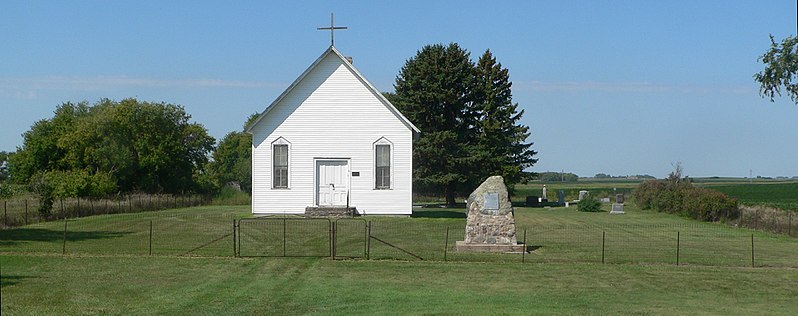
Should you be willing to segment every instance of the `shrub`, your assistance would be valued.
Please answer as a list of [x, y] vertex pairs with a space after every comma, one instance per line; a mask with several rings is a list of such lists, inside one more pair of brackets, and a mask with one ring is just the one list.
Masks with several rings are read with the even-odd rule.
[[671, 213], [704, 221], [719, 221], [738, 218], [740, 213], [737, 200], [715, 190], [693, 187], [691, 181], [686, 177], [682, 179], [672, 176], [665, 180], [653, 181], [647, 181], [639, 185], [632, 195], [638, 205], [644, 209], [653, 209], [659, 212]]
[[223, 186], [216, 197], [215, 196], [211, 204], [218, 205], [249, 205], [251, 202], [251, 198], [249, 194], [238, 189], [230, 186]]
[[658, 194], [664, 189], [664, 183], [661, 181], [653, 180], [649, 180], [640, 184], [632, 193], [632, 198], [636, 203], [639, 206], [644, 209], [651, 209], [654, 204]]
[[578, 211], [585, 212], [601, 212], [601, 203], [596, 198], [589, 194], [587, 194], [583, 199], [578, 202], [577, 207]]

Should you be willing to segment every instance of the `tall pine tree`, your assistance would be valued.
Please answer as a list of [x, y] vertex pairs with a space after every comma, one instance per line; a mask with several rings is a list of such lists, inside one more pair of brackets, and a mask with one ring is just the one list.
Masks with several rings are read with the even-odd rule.
[[422, 131], [421, 137], [414, 145], [413, 161], [414, 165], [413, 177], [417, 187], [434, 190], [444, 190], [447, 203], [452, 206], [455, 202], [455, 195], [472, 177], [470, 168], [473, 164], [473, 158], [470, 154], [473, 148], [475, 136], [471, 131], [476, 118], [472, 112], [474, 101], [472, 93], [475, 81], [474, 66], [470, 59], [470, 53], [453, 43], [446, 46], [439, 44], [425, 46], [412, 58], [407, 61], [396, 78], [394, 94], [391, 101]]
[[509, 79], [509, 71], [496, 61], [490, 50], [486, 50], [479, 60], [476, 65], [476, 87], [474, 91], [476, 101], [473, 111], [478, 118], [474, 127], [477, 140], [476, 163], [475, 172], [481, 172], [479, 179], [483, 179], [492, 175], [502, 175], [507, 183], [511, 186], [517, 183], [529, 181], [531, 173], [523, 170], [531, 166], [538, 161], [532, 157], [537, 153], [531, 149], [532, 143], [526, 143], [526, 139], [530, 136], [529, 127], [519, 123], [525, 110], [518, 110], [518, 103], [513, 103], [511, 89], [512, 83]]
[[401, 112], [421, 130], [421, 137], [414, 145], [414, 182], [416, 187], [427, 192], [445, 192], [447, 204], [454, 205], [456, 192], [466, 194], [487, 177], [493, 175], [502, 175], [510, 186], [528, 180], [531, 174], [523, 170], [538, 161], [532, 157], [537, 153], [530, 149], [533, 143], [526, 143], [530, 128], [519, 123], [524, 111], [518, 111], [518, 103], [513, 103], [508, 71], [487, 50], [475, 65], [471, 60], [470, 53], [453, 43], [446, 46], [440, 44], [424, 46], [415, 57], [408, 60], [396, 78], [395, 93], [386, 95]]

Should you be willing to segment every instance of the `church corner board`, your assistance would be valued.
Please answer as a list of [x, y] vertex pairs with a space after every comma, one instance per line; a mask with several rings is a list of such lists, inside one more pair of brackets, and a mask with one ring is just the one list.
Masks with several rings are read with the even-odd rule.
[[412, 140], [420, 131], [388, 101], [334, 46], [330, 47], [315, 61], [246, 128], [253, 138], [252, 153], [252, 213], [257, 214], [305, 214], [307, 210], [341, 209], [367, 215], [410, 215], [412, 208]]

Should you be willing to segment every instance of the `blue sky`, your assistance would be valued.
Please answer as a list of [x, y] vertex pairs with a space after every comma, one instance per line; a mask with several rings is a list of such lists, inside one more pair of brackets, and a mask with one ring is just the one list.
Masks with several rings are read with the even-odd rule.
[[476, 58], [488, 48], [510, 72], [515, 100], [526, 111], [522, 121], [532, 129], [531, 140], [540, 160], [532, 171], [569, 171], [585, 177], [598, 173], [666, 175], [678, 160], [690, 176], [749, 176], [798, 176], [798, 108], [786, 96], [773, 103], [760, 97], [752, 75], [764, 68], [756, 59], [769, 47], [769, 33], [779, 39], [796, 33], [796, 1], [516, 1], [316, 1], [268, 3], [264, 1], [11, 1], [0, 4], [0, 150], [13, 150], [22, 143], [21, 135], [35, 121], [51, 117], [56, 106], [67, 101], [134, 98], [180, 104], [217, 139], [241, 127], [248, 114], [260, 112], [329, 46], [329, 32], [316, 31], [316, 27], [329, 25], [329, 12], [336, 12], [336, 23], [350, 28], [336, 33], [336, 48], [354, 58], [355, 65], [380, 91], [392, 91], [394, 79], [402, 65], [426, 44], [457, 42]]

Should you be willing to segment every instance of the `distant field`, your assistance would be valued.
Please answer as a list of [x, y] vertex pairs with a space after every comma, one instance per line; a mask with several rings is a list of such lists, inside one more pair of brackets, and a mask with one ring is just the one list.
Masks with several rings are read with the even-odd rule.
[[742, 203], [748, 205], [761, 205], [789, 210], [798, 211], [798, 182], [787, 182], [783, 183], [752, 184], [742, 183], [734, 185], [707, 185], [707, 187], [720, 191], [730, 196], [737, 198]]

